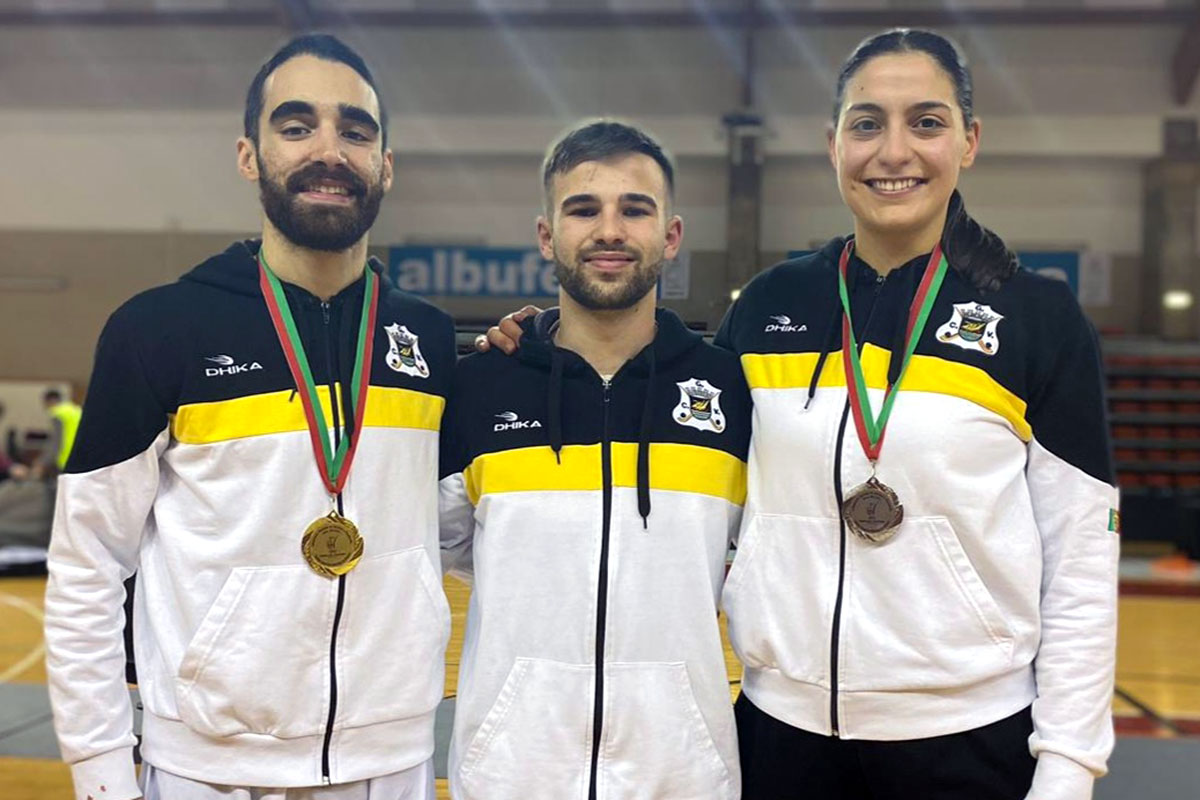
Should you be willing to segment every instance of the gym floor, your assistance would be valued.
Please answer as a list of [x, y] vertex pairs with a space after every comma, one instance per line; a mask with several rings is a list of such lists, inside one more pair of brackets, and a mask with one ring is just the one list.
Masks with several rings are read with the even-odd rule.
[[[1200, 782], [1200, 568], [1188, 563], [1173, 564], [1142, 557], [1123, 558], [1116, 696], [1113, 707], [1119, 737], [1109, 776], [1097, 784], [1096, 800], [1182, 800], [1194, 797]], [[52, 729], [45, 680], [42, 607], [45, 577], [0, 579], [0, 782], [5, 800], [70, 800], [70, 773], [59, 757]], [[453, 614], [454, 629], [447, 657], [445, 697], [438, 716], [437, 775], [444, 776], [446, 755], [469, 588], [449, 577], [445, 584]], [[726, 650], [732, 697], [739, 691], [740, 667], [727, 645]], [[450, 797], [443, 777], [438, 780], [438, 799]]]

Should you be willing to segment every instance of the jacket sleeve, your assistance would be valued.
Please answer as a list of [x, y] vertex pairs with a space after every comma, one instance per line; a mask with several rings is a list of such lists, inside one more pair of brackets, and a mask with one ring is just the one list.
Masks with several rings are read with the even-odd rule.
[[[741, 353], [738, 347], [738, 330], [739, 312], [744, 302], [741, 295], [727, 310], [713, 339], [713, 344], [717, 347], [738, 354], [740, 364]], [[750, 521], [744, 513], [744, 506], [736, 516], [736, 521], [730, 532], [730, 541], [734, 547], [738, 545], [743, 522]], [[749, 389], [745, 382], [744, 372], [742, 376], [743, 382], [738, 388], [738, 392], [745, 392], [746, 399], [747, 415], [752, 414], [752, 405], [749, 399]], [[751, 438], [747, 432], [745, 447], [749, 450]], [[743, 297], [748, 288], [752, 290], [756, 283], [752, 282], [743, 291]], [[743, 457], [743, 461], [748, 460], [748, 451]]]
[[1029, 416], [1034, 435], [1029, 445], [1027, 479], [1043, 552], [1041, 595], [1041, 644], [1034, 663], [1038, 695], [1033, 706], [1034, 733], [1030, 738], [1030, 750], [1038, 760], [1029, 800], [1089, 800], [1094, 779], [1104, 774], [1113, 743], [1111, 708], [1115, 668], [1118, 537], [1118, 494], [1113, 476], [1099, 348], [1094, 331], [1064, 284], [1053, 289], [1063, 295], [1057, 305], [1057, 351], [1030, 395]]
[[469, 584], [473, 578], [472, 551], [475, 509], [469, 498], [465, 480], [465, 470], [468, 465], [460, 407], [466, 396], [461, 382], [462, 369], [461, 365], [456, 369], [454, 383], [443, 419], [439, 453], [439, 521], [442, 567], [444, 573], [449, 573]]
[[62, 757], [71, 767], [77, 800], [93, 797], [120, 800], [140, 796], [134, 772], [132, 709], [125, 678], [123, 583], [136, 569], [143, 532], [158, 488], [159, 460], [169, 441], [168, 414], [150, 384], [133, 335], [118, 310], [100, 336], [91, 382], [75, 445], [64, 474], [60, 475], [48, 562], [49, 577], [45, 602], [45, 631], [49, 690]]
[[737, 431], [735, 454], [741, 463], [739, 492], [742, 500], [737, 506], [736, 512], [730, 517], [729, 542], [736, 547], [740, 539], [742, 524], [747, 519], [744, 512], [748, 491], [748, 466], [753, 414], [753, 406], [749, 389], [742, 371], [739, 358], [737, 365], [736, 380], [731, 388], [736, 397], [740, 416], [744, 421], [744, 425]]

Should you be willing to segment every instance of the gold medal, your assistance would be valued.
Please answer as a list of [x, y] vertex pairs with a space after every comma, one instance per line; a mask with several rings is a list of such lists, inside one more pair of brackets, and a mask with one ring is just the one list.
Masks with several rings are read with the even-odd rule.
[[[366, 408], [371, 369], [379, 283], [372, 269], [365, 264], [363, 300], [353, 372], [351, 395], [355, 423], [343, 429], [331, 448], [330, 432], [302, 342], [280, 280], [270, 269], [260, 248], [258, 255], [260, 288], [301, 400], [320, 477], [330, 495], [340, 497], [351, 467], [367, 413]], [[330, 578], [345, 575], [357, 565], [364, 551], [364, 543], [355, 525], [335, 511], [309, 524], [302, 537], [301, 552], [311, 569], [318, 574]]]
[[303, 557], [313, 571], [322, 576], [331, 578], [347, 574], [358, 564], [364, 552], [364, 542], [355, 525], [349, 520], [332, 511], [329, 515], [319, 518], [308, 526], [302, 538], [301, 547]]
[[889, 487], [879, 481], [872, 475], [867, 482], [855, 488], [845, 500], [842, 507], [842, 515], [848, 528], [862, 539], [874, 544], [881, 544], [894, 536], [903, 520], [903, 507], [899, 502], [897, 494]]

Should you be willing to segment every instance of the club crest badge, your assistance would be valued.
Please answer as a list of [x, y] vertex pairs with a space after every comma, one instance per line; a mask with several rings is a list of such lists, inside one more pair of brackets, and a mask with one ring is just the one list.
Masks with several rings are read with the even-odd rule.
[[389, 339], [389, 350], [386, 360], [387, 365], [393, 370], [403, 374], [421, 378], [428, 378], [430, 373], [428, 366], [420, 351], [417, 335], [411, 332], [404, 326], [397, 323], [384, 327]]
[[963, 349], [977, 351], [989, 356], [995, 355], [999, 347], [997, 332], [998, 323], [1005, 317], [993, 311], [989, 306], [973, 302], [954, 304], [952, 318], [937, 329], [936, 334], [937, 341], [955, 345]]
[[678, 424], [704, 431], [722, 433], [726, 427], [726, 420], [718, 402], [721, 390], [709, 384], [706, 380], [693, 378], [687, 381], [676, 383], [680, 390], [680, 399], [673, 411], [673, 418]]

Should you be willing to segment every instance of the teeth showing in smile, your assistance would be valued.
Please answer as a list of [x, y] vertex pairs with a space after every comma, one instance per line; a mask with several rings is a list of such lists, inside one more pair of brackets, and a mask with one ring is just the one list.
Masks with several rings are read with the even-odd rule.
[[915, 178], [907, 178], [896, 180], [876, 179], [867, 182], [875, 189], [882, 192], [898, 192], [905, 191], [914, 187], [922, 182]]
[[340, 195], [344, 196], [349, 194], [345, 187], [340, 186], [318, 185], [317, 186], [311, 187], [309, 191], [326, 194]]

